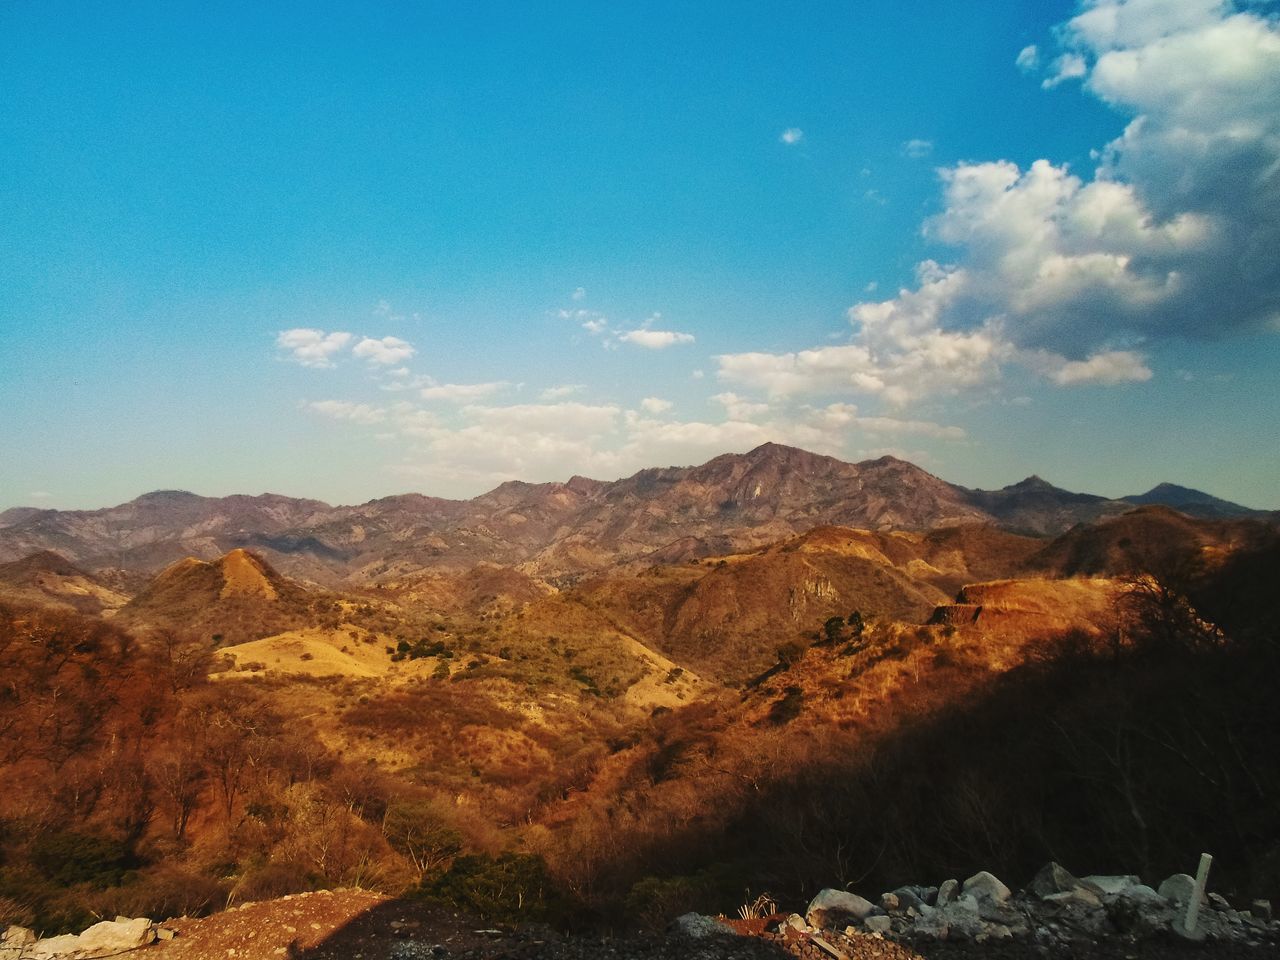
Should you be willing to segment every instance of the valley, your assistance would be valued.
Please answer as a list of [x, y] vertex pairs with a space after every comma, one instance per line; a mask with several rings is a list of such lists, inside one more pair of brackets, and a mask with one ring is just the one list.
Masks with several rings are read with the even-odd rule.
[[1274, 894], [1280, 883], [1280, 848], [1271, 815], [1280, 780], [1274, 753], [1276, 643], [1270, 601], [1280, 550], [1274, 516], [1213, 505], [1206, 515], [1066, 493], [1036, 480], [992, 494], [960, 490], [898, 460], [850, 464], [770, 445], [695, 468], [646, 471], [618, 483], [509, 484], [465, 504], [410, 495], [345, 509], [278, 497], [205, 498], [157, 493], [103, 512], [8, 511], [0, 529], [0, 595], [0, 921], [52, 932], [79, 929], [97, 916], [193, 916], [313, 889], [360, 887], [472, 912], [485, 918], [657, 929], [688, 910], [729, 913], [763, 892], [797, 905], [825, 886], [895, 884], [986, 869], [1026, 878], [1048, 857], [1164, 876], [1204, 846], [1219, 855], [1224, 889]]

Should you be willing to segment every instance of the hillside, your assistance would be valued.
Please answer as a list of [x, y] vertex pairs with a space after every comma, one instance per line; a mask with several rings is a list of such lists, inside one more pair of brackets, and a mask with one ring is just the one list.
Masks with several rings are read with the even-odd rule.
[[63, 606], [87, 613], [100, 613], [118, 608], [127, 602], [128, 597], [114, 589], [100, 578], [86, 572], [52, 551], [40, 551], [22, 559], [0, 565], [0, 600], [30, 604]]
[[[700, 466], [653, 468], [611, 483], [576, 477], [562, 483], [507, 483], [469, 501], [457, 501], [409, 494], [343, 507], [273, 495], [208, 498], [181, 491], [152, 492], [120, 506], [94, 511], [8, 510], [0, 527], [0, 560], [16, 560], [40, 550], [53, 550], [85, 570], [113, 569], [150, 575], [188, 556], [211, 562], [236, 547], [252, 550], [295, 579], [329, 585], [367, 583], [430, 571], [458, 574], [486, 562], [514, 568], [557, 586], [569, 585], [585, 575], [634, 562], [664, 562], [675, 557], [724, 555], [746, 551], [828, 524], [874, 530], [931, 530], [978, 523], [1035, 536], [1057, 535], [1077, 524], [1124, 513], [1134, 504], [1061, 490], [1035, 477], [997, 491], [970, 490], [947, 482], [892, 456], [855, 464], [770, 443], [746, 453], [722, 455]], [[1168, 495], [1190, 510], [1200, 500], [1183, 490], [1166, 485], [1143, 497]]]
[[209, 641], [217, 645], [238, 643], [294, 627], [309, 626], [318, 618], [320, 597], [284, 577], [261, 557], [244, 549], [236, 549], [211, 562], [189, 557], [170, 565], [118, 611], [115, 621], [126, 628], [160, 630]]
[[[492, 564], [404, 575], [359, 588], [326, 591], [291, 580], [250, 550], [172, 564], [108, 621], [58, 606], [0, 606], [1, 730], [0, 772], [11, 786], [0, 798], [0, 909], [50, 930], [85, 925], [91, 913], [176, 915], [323, 886], [359, 885], [397, 893], [421, 884], [510, 884], [514, 870], [555, 894], [555, 909], [625, 925], [665, 924], [671, 909], [736, 910], [745, 885], [783, 897], [864, 876], [890, 887], [903, 877], [965, 875], [980, 866], [1018, 877], [1038, 867], [1048, 845], [1094, 863], [1114, 849], [1142, 873], [1180, 869], [1187, 837], [1223, 853], [1224, 875], [1265, 891], [1276, 878], [1266, 811], [1280, 778], [1271, 748], [1273, 698], [1258, 695], [1273, 674], [1269, 598], [1280, 540], [1264, 524], [1197, 520], [1152, 507], [1074, 529], [1052, 544], [980, 524], [918, 532], [822, 526], [758, 547], [703, 558], [681, 548], [667, 564], [628, 563], [557, 589], [523, 571]], [[1134, 537], [1189, 561], [1188, 594], [1151, 592], [1135, 573]], [[1179, 763], [1212, 775], [1189, 787]], [[1151, 826], [1134, 840], [1132, 808]], [[72, 569], [38, 556], [27, 567]], [[1176, 705], [1195, 700], [1194, 725]]]

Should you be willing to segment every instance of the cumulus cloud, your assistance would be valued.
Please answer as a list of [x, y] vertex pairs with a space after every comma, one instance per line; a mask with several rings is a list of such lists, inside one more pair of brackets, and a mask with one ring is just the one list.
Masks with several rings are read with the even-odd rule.
[[[1139, 382], [1152, 376], [1143, 355], [1168, 338], [1205, 339], [1280, 327], [1280, 96], [1280, 22], [1215, 0], [1090, 0], [1079, 15], [1057, 30], [1060, 49], [1048, 63], [1047, 86], [1072, 78], [1128, 119], [1122, 134], [1098, 151], [1095, 170], [1079, 173], [1043, 158], [1024, 168], [1007, 161], [964, 163], [942, 170], [943, 211], [925, 224], [926, 236], [954, 251], [953, 263], [921, 263], [916, 283], [886, 301], [858, 303], [848, 313], [854, 331], [849, 343], [779, 354], [735, 354], [718, 357], [720, 379], [780, 395], [845, 391], [873, 394], [898, 405], [929, 393], [944, 393], [993, 382], [1007, 363], [1022, 364], [1057, 385]], [[1041, 51], [1026, 47], [1016, 61], [1026, 71], [1040, 69]]]
[[391, 335], [380, 338], [363, 337], [355, 346], [352, 351], [355, 356], [365, 360], [372, 364], [383, 366], [391, 366], [402, 363], [415, 355], [415, 348], [405, 340]]
[[552, 400], [558, 400], [579, 393], [585, 389], [585, 385], [579, 384], [570, 384], [550, 387], [542, 390], [539, 396], [543, 401]]
[[695, 339], [692, 334], [666, 330], [657, 330], [645, 328], [619, 333], [618, 340], [630, 343], [649, 349], [664, 349], [674, 345], [693, 343]]
[[646, 397], [641, 402], [641, 408], [646, 412], [655, 415], [659, 415], [671, 410], [674, 405], [671, 401], [656, 397]]
[[1046, 374], [1051, 381], [1062, 386], [1093, 384], [1110, 385], [1129, 382], [1145, 382], [1154, 375], [1140, 355], [1131, 351], [1106, 351], [1095, 354], [1084, 360], [1064, 361], [1059, 358], [1051, 358]]
[[571, 295], [571, 299], [575, 301], [581, 301], [585, 299], [587, 295], [587, 293], [584, 287], [578, 286]]
[[349, 332], [335, 332], [327, 333], [321, 330], [310, 328], [294, 328], [277, 333], [276, 343], [279, 348], [287, 353], [289, 358], [303, 366], [314, 368], [330, 368], [335, 365], [334, 360], [350, 343], [353, 338]]
[[1040, 64], [1039, 51], [1037, 45], [1028, 45], [1021, 50], [1017, 56], [1015, 63], [1018, 68], [1024, 72], [1032, 72], [1038, 69]]
[[506, 388], [509, 384], [505, 381], [496, 381], [466, 384], [433, 383], [420, 389], [419, 394], [424, 400], [434, 400], [457, 403], [464, 403], [490, 396]]
[[1050, 89], [1068, 80], [1083, 78], [1087, 73], [1087, 64], [1083, 56], [1075, 53], [1066, 53], [1055, 59], [1051, 66], [1051, 73], [1042, 82], [1042, 86], [1046, 89]]
[[367, 404], [336, 400], [325, 400], [308, 403], [308, 409], [333, 419], [368, 425], [383, 422], [387, 415], [385, 410]]
[[934, 146], [932, 141], [924, 139], [910, 139], [902, 144], [902, 152], [906, 157], [919, 159], [927, 156], [931, 154]]
[[722, 406], [728, 419], [733, 420], [750, 421], [767, 414], [771, 409], [768, 403], [753, 402], [732, 392], [724, 392], [711, 397], [711, 399]]
[[804, 133], [800, 128], [792, 127], [784, 130], [779, 137], [779, 141], [789, 146], [797, 144], [804, 138]]

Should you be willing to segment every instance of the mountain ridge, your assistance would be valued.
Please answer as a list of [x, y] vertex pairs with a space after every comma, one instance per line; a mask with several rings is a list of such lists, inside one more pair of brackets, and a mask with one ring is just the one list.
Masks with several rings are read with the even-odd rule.
[[1034, 475], [1000, 490], [975, 490], [945, 481], [909, 462], [890, 456], [855, 463], [771, 442], [742, 454], [722, 454], [698, 466], [646, 468], [620, 480], [604, 481], [578, 476], [546, 483], [508, 481], [470, 500], [450, 500], [413, 492], [345, 506], [269, 493], [212, 498], [175, 490], [152, 491], [120, 505], [89, 511], [10, 509], [0, 527], [0, 563], [48, 549], [87, 569], [115, 568], [150, 574], [189, 555], [210, 562], [239, 547], [256, 551], [290, 576], [319, 583], [366, 582], [428, 570], [461, 571], [483, 561], [512, 566], [550, 582], [570, 582], [592, 571], [663, 555], [680, 543], [712, 542], [735, 549], [751, 549], [828, 524], [876, 530], [927, 530], [986, 523], [1022, 534], [1048, 537], [1164, 497], [1185, 513], [1213, 518], [1269, 515], [1168, 483], [1129, 500], [1063, 490]]

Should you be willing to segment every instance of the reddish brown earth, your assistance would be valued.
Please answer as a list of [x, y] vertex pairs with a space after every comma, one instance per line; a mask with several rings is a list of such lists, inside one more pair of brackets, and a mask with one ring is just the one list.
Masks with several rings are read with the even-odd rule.
[[178, 935], [145, 951], [152, 960], [274, 960], [281, 957], [315, 960], [425, 960], [435, 957], [471, 960], [512, 960], [531, 957], [552, 960], [672, 960], [683, 958], [762, 960], [836, 960], [837, 955], [852, 960], [1033, 960], [1076, 957], [1092, 960], [1192, 960], [1263, 960], [1280, 956], [1280, 945], [1193, 944], [1169, 938], [1134, 944], [1122, 942], [1081, 943], [1055, 953], [1029, 943], [897, 943], [866, 934], [825, 933], [820, 944], [807, 935], [767, 933], [748, 923], [732, 922], [747, 935], [693, 941], [673, 934], [610, 938], [597, 932], [566, 934], [535, 926], [493, 928], [475, 920], [417, 902], [400, 900], [367, 891], [346, 889], [311, 893], [243, 905], [204, 919], [181, 918], [164, 924]]

